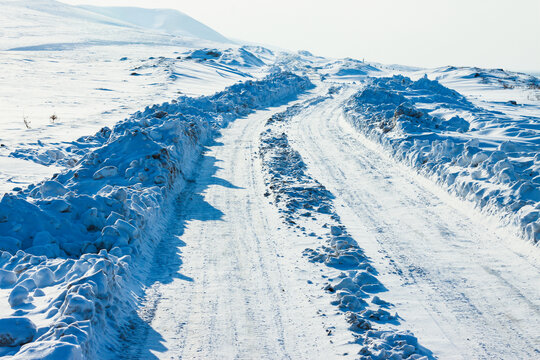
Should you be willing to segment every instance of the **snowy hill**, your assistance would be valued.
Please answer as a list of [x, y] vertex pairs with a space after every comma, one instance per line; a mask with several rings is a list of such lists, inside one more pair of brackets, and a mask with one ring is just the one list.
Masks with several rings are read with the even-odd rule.
[[132, 7], [109, 7], [87, 6], [81, 6], [81, 8], [115, 19], [147, 29], [153, 29], [167, 34], [193, 37], [218, 42], [222, 42], [231, 43], [228, 39], [214, 30], [183, 13], [176, 10], [166, 9], [147, 9]]
[[207, 42], [211, 43], [216, 42], [225, 43], [230, 42], [223, 36], [201, 23], [182, 13], [172, 10], [152, 10], [132, 8], [110, 8], [90, 7], [86, 8], [69, 5], [52, 0], [17, 0], [5, 2], [1, 4], [0, 20], [3, 25], [0, 31], [0, 50], [62, 50], [75, 47], [114, 44], [114, 45], [135, 43], [140, 44], [149, 43], [154, 44], [177, 45]]

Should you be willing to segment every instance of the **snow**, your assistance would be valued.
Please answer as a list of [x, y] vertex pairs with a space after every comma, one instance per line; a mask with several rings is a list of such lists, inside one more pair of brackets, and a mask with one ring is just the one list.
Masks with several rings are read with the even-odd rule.
[[[5, 26], [0, 41], [1, 63], [4, 70], [0, 75], [0, 82], [10, 85], [0, 87], [0, 103], [4, 112], [0, 124], [0, 192], [6, 192], [17, 186], [22, 186], [37, 182], [58, 172], [65, 166], [73, 166], [79, 156], [72, 151], [86, 152], [77, 146], [77, 140], [94, 133], [106, 126], [111, 127], [129, 114], [139, 110], [142, 104], [154, 104], [172, 100], [181, 94], [195, 96], [212, 94], [239, 81], [262, 78], [267, 74], [256, 55], [246, 57], [255, 67], [234, 68], [226, 64], [238, 52], [250, 51], [236, 45], [199, 39], [195, 34], [189, 38], [138, 27], [80, 8], [50, 0], [30, 1], [21, 0], [2, 3], [0, 19]], [[225, 54], [223, 63], [204, 63], [183, 59], [183, 54], [204, 47], [217, 48]]]
[[229, 43], [232, 42], [214, 30], [179, 11], [167, 9], [147, 9], [132, 7], [100, 7], [87, 5], [80, 8], [99, 14], [147, 29], [153, 29], [171, 35], [175, 35], [185, 37], [192, 37], [217, 42]]
[[[351, 98], [345, 110], [352, 124], [369, 137], [384, 144], [398, 159], [417, 169], [428, 177], [433, 177], [457, 196], [473, 201], [487, 212], [497, 214], [520, 229], [526, 239], [536, 242], [540, 239], [540, 223], [538, 210], [540, 206], [540, 171], [538, 153], [540, 147], [538, 119], [532, 115], [522, 116], [503, 113], [475, 105], [458, 93], [425, 76], [416, 81], [397, 75], [391, 78], [380, 77], [367, 82], [367, 86]], [[517, 76], [500, 79], [506, 81], [510, 78], [517, 87], [523, 83]], [[528, 76], [527, 83], [539, 81]]]
[[[364, 251], [378, 273], [376, 278], [388, 289], [378, 296], [393, 305], [400, 318], [399, 330], [413, 332], [421, 345], [432, 351], [435, 357], [443, 359], [494, 358], [536, 358], [538, 351], [536, 330], [540, 321], [534, 310], [540, 303], [537, 247], [520, 239], [497, 221], [482, 214], [467, 201], [460, 200], [404, 163], [397, 162], [383, 146], [359, 133], [344, 116], [343, 105], [357, 90], [353, 87], [343, 89], [333, 100], [319, 103], [294, 117], [286, 131], [291, 145], [300, 153], [312, 177], [325, 186], [334, 196], [335, 210], [350, 235]], [[312, 229], [305, 227], [308, 235]]]
[[66, 5], [52, 0], [19, 0], [0, 3], [2, 21], [0, 91], [0, 268], [0, 356], [16, 359], [144, 358], [316, 358], [320, 357], [380, 359], [461, 358], [534, 358], [538, 353], [538, 251], [535, 245], [540, 235], [540, 145], [539, 141], [540, 81], [535, 76], [503, 70], [452, 66], [430, 69], [319, 57], [307, 51], [288, 52], [232, 43], [205, 25], [177, 11]]
[[12, 317], [0, 319], [0, 346], [10, 346], [10, 347], [23, 345], [32, 341], [36, 333], [36, 326], [29, 319], [22, 317]]
[[33, 343], [25, 345], [21, 349], [12, 359], [45, 360], [67, 359], [78, 360], [83, 359], [83, 355], [79, 346], [66, 342], [53, 342], [46, 341], [38, 343]]
[[[399, 315], [389, 313], [393, 305], [375, 295], [387, 290], [376, 277], [377, 271], [342, 223], [332, 204], [333, 194], [307, 173], [307, 167], [299, 153], [290, 146], [285, 127], [290, 120], [306, 108], [332, 98], [332, 95], [324, 97], [316, 97], [307, 101], [303, 104], [291, 107], [284, 112], [272, 116], [266, 123], [267, 127], [261, 134], [261, 146], [259, 150], [262, 159], [268, 196], [272, 193], [282, 215], [291, 228], [295, 228], [305, 236], [317, 236], [327, 239], [318, 249], [306, 248], [303, 253], [312, 262], [324, 264], [330, 268], [328, 280], [322, 283], [325, 290], [337, 296], [332, 302], [344, 315], [351, 331], [355, 333], [355, 342], [361, 346], [359, 353], [364, 358], [383, 358], [408, 359], [431, 358], [431, 352], [420, 346], [416, 337], [409, 332], [388, 328], [388, 324], [399, 324]], [[319, 223], [314, 227], [308, 225], [313, 222]], [[309, 228], [309, 235], [305, 227]]]
[[155, 10], [136, 8], [123, 8], [84, 6], [78, 7], [51, 0], [16, 0], [3, 3], [0, 18], [4, 24], [13, 24], [17, 26], [4, 26], [0, 50], [14, 49], [19, 50], [65, 50], [92, 45], [128, 44], [177, 45], [213, 43], [230, 43], [226, 38], [203, 24], [178, 11], [170, 10]]

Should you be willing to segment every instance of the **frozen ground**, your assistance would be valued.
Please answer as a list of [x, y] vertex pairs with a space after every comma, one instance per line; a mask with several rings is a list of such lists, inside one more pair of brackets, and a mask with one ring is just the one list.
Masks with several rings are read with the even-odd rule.
[[540, 229], [540, 81], [533, 76], [497, 69], [455, 68], [424, 69], [318, 57], [304, 51], [292, 53], [234, 44], [213, 30], [179, 12], [71, 7], [49, 0], [0, 3], [1, 41], [0, 194], [0, 286], [0, 356], [16, 359], [78, 359], [82, 358], [297, 359], [339, 358], [362, 359], [528, 359], [539, 358], [540, 258], [536, 244]]

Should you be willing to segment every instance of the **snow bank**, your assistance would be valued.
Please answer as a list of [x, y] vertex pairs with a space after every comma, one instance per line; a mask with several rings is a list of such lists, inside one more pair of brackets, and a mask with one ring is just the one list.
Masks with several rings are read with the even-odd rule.
[[[411, 332], [398, 330], [391, 326], [399, 324], [400, 319], [397, 313], [390, 312], [393, 305], [379, 298], [378, 294], [386, 290], [377, 278], [377, 272], [366, 255], [341, 222], [333, 206], [333, 195], [321, 184], [310, 176], [300, 154], [290, 146], [284, 127], [288, 120], [307, 107], [326, 100], [329, 96], [313, 98], [304, 103], [290, 107], [284, 112], [273, 116], [267, 122], [265, 131], [261, 135], [261, 143], [259, 151], [263, 164], [267, 189], [266, 197], [272, 195], [286, 223], [299, 231], [305, 236], [319, 236], [326, 240], [322, 246], [316, 249], [305, 249], [304, 254], [310, 261], [326, 265], [325, 278], [327, 279], [324, 289], [335, 296], [332, 304], [338, 307], [349, 325], [349, 330], [353, 332], [357, 342], [361, 347], [359, 353], [361, 359], [431, 359], [431, 352], [419, 345], [417, 338]], [[306, 228], [313, 224], [323, 224], [316, 233], [307, 234]]]
[[538, 117], [517, 118], [478, 107], [457, 92], [425, 77], [415, 82], [404, 76], [396, 76], [389, 78], [371, 79], [364, 89], [355, 94], [346, 104], [345, 112], [350, 122], [361, 132], [384, 145], [398, 159], [419, 170], [422, 174], [432, 177], [448, 188], [450, 192], [473, 202], [487, 212], [496, 214], [519, 228], [526, 238], [536, 243], [540, 240], [540, 123]]
[[[31, 343], [29, 324], [17, 326], [14, 333], [3, 334], [12, 353], [16, 353], [16, 358], [81, 358], [81, 353], [91, 358], [97, 356], [94, 352], [107, 347], [95, 345], [104, 341], [114, 347], [115, 331], [123, 321], [121, 314], [132, 309], [135, 265], [143, 262], [154, 247], [164, 211], [189, 179], [204, 144], [231, 121], [261, 108], [288, 101], [313, 85], [308, 80], [290, 73], [279, 73], [263, 79], [234, 85], [215, 95], [197, 98], [181, 97], [170, 103], [148, 107], [116, 125], [112, 130], [105, 129], [89, 139], [96, 148], [88, 152], [75, 167], [48, 180], [2, 197], [0, 205], [0, 284], [9, 294], [9, 305], [14, 311], [12, 316], [36, 320], [37, 330]], [[1, 321], [16, 321], [10, 317]]]
[[381, 71], [377, 68], [368, 63], [359, 60], [348, 58], [338, 60], [329, 62], [323, 66], [319, 72], [327, 76], [332, 76], [336, 78], [337, 81], [340, 78], [355, 79], [353, 78], [360, 77], [370, 75], [374, 73], [380, 73]]

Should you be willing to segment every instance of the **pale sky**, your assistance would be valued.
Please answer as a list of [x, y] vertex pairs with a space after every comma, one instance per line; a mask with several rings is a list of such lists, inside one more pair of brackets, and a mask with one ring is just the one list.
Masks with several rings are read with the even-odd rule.
[[318, 55], [332, 57], [351, 57], [386, 63], [423, 66], [466, 65], [540, 72], [540, 0], [313, 0], [273, 0], [267, 1], [241, 0], [63, 0], [67, 3], [118, 6], [134, 6], [152, 8], [175, 8], [206, 24], [227, 37], [276, 46], [292, 50], [306, 49]]

